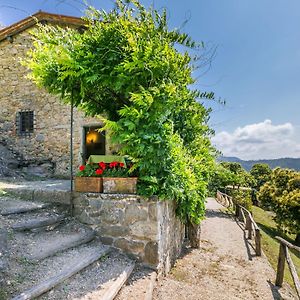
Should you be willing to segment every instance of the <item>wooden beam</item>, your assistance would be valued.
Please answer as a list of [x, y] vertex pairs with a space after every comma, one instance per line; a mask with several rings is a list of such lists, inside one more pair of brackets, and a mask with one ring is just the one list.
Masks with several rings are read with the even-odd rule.
[[274, 237], [279, 241], [284, 244], [288, 247], [295, 250], [300, 252], [300, 247], [294, 245], [282, 238], [278, 236]]
[[72, 276], [80, 271], [111, 251], [110, 247], [107, 247], [99, 251], [99, 248], [95, 251], [84, 257], [80, 258], [80, 260], [67, 268], [60, 273], [40, 283], [25, 291], [16, 297], [12, 298], [12, 300], [28, 300], [33, 299], [39, 296], [48, 291], [68, 278]]
[[281, 243], [280, 242], [280, 247], [278, 259], [277, 271], [275, 285], [279, 287], [282, 287], [284, 275], [285, 259], [287, 250], [287, 246]]
[[261, 256], [261, 236], [260, 229], [255, 229], [255, 251], [257, 256]]
[[154, 272], [151, 274], [150, 281], [150, 282], [148, 286], [147, 287], [145, 296], [144, 300], [152, 300], [153, 298], [153, 292], [155, 284], [156, 278], [157, 278], [157, 274], [158, 273]]
[[298, 296], [300, 300], [300, 281], [294, 264], [291, 258], [288, 249], [286, 252], [286, 257], [287, 263], [289, 267], [293, 280], [293, 281], [295, 285], [296, 291], [298, 295]]
[[127, 266], [124, 270], [114, 282], [108, 287], [104, 290], [103, 295], [101, 292], [101, 297], [97, 298], [99, 299], [104, 300], [112, 300], [115, 298], [119, 291], [127, 280], [131, 274], [134, 268], [135, 264], [133, 261], [131, 264]]

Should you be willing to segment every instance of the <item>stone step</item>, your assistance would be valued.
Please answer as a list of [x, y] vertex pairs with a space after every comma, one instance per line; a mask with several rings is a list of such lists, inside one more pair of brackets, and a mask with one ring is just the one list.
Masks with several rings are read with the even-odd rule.
[[48, 226], [57, 224], [61, 222], [65, 219], [65, 215], [63, 215], [53, 214], [53, 215], [38, 217], [26, 220], [27, 221], [20, 221], [12, 225], [11, 228], [16, 231], [24, 231], [42, 227], [46, 227]]
[[1, 210], [1, 214], [2, 216], [6, 216], [14, 214], [18, 214], [36, 211], [39, 210], [46, 208], [48, 208], [52, 205], [51, 204], [45, 203], [25, 203], [25, 205], [22, 205], [11, 207]]
[[63, 267], [61, 271], [57, 273], [53, 276], [49, 277], [35, 285], [24, 291], [20, 294], [12, 298], [12, 300], [18, 300], [33, 299], [41, 295], [50, 290], [67, 279], [71, 277], [82, 270], [101, 258], [111, 251], [111, 247], [100, 247], [102, 248], [93, 249], [84, 255], [78, 255], [72, 264], [67, 264]]
[[34, 243], [29, 251], [27, 252], [31, 253], [23, 256], [23, 257], [30, 261], [38, 261], [54, 255], [58, 253], [66, 250], [72, 248], [85, 244], [91, 241], [95, 238], [96, 234], [93, 230], [89, 230], [83, 233], [71, 233], [66, 235], [57, 234], [57, 236], [53, 235], [47, 239], [45, 238], [43, 242]]
[[93, 299], [110, 300], [114, 299], [119, 291], [125, 283], [133, 270], [136, 263], [118, 251], [114, 249], [107, 255], [106, 259], [101, 259], [96, 262], [67, 280], [61, 285], [57, 286], [52, 290], [38, 298], [38, 300], [59, 300], [72, 299], [89, 300]]

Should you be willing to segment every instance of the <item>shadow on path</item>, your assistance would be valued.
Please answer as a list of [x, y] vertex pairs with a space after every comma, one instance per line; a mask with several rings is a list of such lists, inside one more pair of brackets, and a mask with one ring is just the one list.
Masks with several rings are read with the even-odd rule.
[[279, 291], [279, 288], [274, 285], [269, 279], [267, 282], [269, 284], [274, 300], [282, 300], [284, 299], [281, 295]]
[[211, 209], [206, 209], [206, 214], [205, 214], [207, 218], [223, 218], [230, 219], [231, 217], [231, 216], [219, 210]]

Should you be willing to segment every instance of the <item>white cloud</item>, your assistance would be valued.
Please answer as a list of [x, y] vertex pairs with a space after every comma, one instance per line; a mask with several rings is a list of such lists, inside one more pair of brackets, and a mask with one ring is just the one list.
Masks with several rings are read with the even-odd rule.
[[215, 135], [212, 140], [214, 145], [226, 156], [236, 156], [242, 159], [260, 159], [267, 158], [265, 159], [285, 157], [300, 157], [300, 139], [297, 140], [294, 127], [291, 123], [287, 123], [278, 125], [273, 125], [271, 120], [266, 119], [264, 122], [247, 125], [243, 127], [239, 127], [232, 132], [223, 131]]

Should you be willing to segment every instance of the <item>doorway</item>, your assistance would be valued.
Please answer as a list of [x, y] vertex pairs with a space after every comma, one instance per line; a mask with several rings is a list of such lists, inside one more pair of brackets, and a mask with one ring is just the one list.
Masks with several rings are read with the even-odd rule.
[[83, 128], [83, 153], [82, 157], [84, 162], [88, 159], [90, 155], [105, 155], [105, 144], [106, 142], [105, 137], [105, 133], [104, 131], [100, 132], [98, 130], [102, 127], [96, 126], [86, 126], [84, 127]]

